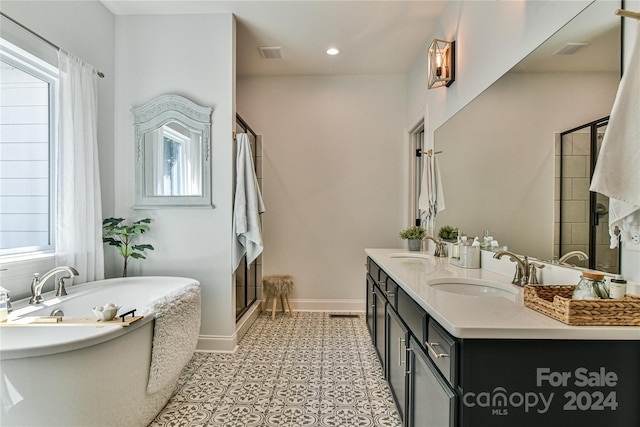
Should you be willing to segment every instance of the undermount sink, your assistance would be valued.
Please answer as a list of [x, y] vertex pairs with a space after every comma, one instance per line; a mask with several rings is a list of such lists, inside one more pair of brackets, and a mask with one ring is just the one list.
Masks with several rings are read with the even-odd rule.
[[433, 260], [434, 258], [433, 256], [428, 254], [417, 252], [411, 253], [413, 252], [403, 252], [401, 253], [396, 253], [390, 254], [390, 258], [413, 258], [429, 260]]
[[518, 294], [518, 290], [511, 285], [497, 283], [481, 279], [461, 278], [442, 278], [429, 281], [428, 285], [437, 290], [454, 294], [481, 297], [504, 297], [514, 299]]

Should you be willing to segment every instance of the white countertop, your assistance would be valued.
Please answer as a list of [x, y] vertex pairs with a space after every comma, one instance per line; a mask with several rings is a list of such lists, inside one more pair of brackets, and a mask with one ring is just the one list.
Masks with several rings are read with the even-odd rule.
[[[366, 249], [365, 253], [371, 258], [436, 321], [454, 336], [459, 338], [508, 339], [547, 339], [624, 340], [640, 340], [640, 327], [624, 326], [570, 326], [524, 306], [522, 288], [511, 284], [512, 278], [483, 269], [464, 269], [451, 264], [447, 258], [436, 258], [426, 252], [410, 252], [400, 249]], [[511, 298], [462, 295], [439, 290], [429, 284], [449, 278], [457, 278], [481, 280], [497, 284], [501, 288], [516, 292]], [[403, 257], [399, 254], [410, 254], [416, 258]]]

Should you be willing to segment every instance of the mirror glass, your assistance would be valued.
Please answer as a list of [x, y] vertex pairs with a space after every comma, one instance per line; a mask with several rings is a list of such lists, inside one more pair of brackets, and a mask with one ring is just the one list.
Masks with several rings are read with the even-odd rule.
[[[486, 229], [501, 246], [506, 245], [510, 251], [544, 260], [563, 255], [557, 253], [559, 240], [557, 223], [560, 215], [559, 181], [555, 172], [559, 159], [556, 155], [561, 133], [609, 115], [620, 79], [620, 18], [613, 13], [620, 5], [615, 2], [596, 2], [590, 5], [565, 26], [435, 131], [435, 149], [443, 152], [437, 156], [441, 175], [446, 209], [438, 213], [436, 228], [448, 225], [460, 228], [465, 235], [481, 237]], [[576, 228], [575, 233], [590, 231]]]
[[172, 121], [159, 128], [144, 135], [144, 167], [145, 171], [144, 192], [145, 196], [159, 197], [182, 196], [202, 196], [201, 139], [201, 132], [191, 130], [176, 121]]
[[171, 206], [211, 206], [210, 187], [210, 144], [211, 108], [199, 106], [185, 98], [175, 95], [163, 95], [142, 106], [132, 109], [135, 118], [136, 136], [136, 208]]

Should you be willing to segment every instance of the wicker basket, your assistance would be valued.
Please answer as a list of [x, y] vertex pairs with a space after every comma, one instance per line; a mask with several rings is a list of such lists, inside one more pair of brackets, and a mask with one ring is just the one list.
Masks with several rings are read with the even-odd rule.
[[623, 326], [640, 326], [640, 297], [628, 294], [622, 299], [571, 300], [575, 285], [526, 285], [524, 291], [524, 302], [526, 306], [569, 325], [600, 325]]

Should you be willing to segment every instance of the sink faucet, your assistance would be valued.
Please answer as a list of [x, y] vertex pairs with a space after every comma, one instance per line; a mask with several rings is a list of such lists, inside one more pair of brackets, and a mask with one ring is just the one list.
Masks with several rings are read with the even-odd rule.
[[430, 236], [428, 236], [423, 239], [426, 240], [432, 240], [434, 243], [436, 247], [435, 246], [434, 256], [437, 257], [448, 257], [446, 242], [442, 241], [443, 240], [438, 240]]
[[499, 251], [494, 254], [493, 258], [497, 259], [501, 259], [501, 256], [508, 255], [511, 261], [516, 263], [516, 272], [511, 283], [522, 287], [529, 282], [529, 275], [530, 271], [529, 264], [527, 256], [525, 256], [521, 259], [515, 254], [511, 252], [507, 251]]
[[567, 253], [564, 255], [559, 259], [558, 258], [558, 262], [559, 264], [570, 265], [568, 264], [567, 264], [567, 260], [571, 259], [571, 258], [575, 257], [579, 260], [583, 261], [589, 259], [587, 254], [581, 251], [577, 250], [576, 251], [572, 251]]
[[[31, 288], [32, 296], [29, 301], [29, 304], [39, 304], [43, 302], [42, 291], [44, 285], [49, 278], [57, 274], [62, 272], [66, 272], [73, 276], [78, 276], [78, 272], [75, 268], [66, 266], [61, 266], [52, 269], [41, 276], [39, 273], [34, 273], [33, 278], [31, 284]], [[67, 276], [68, 279], [71, 276]]]

